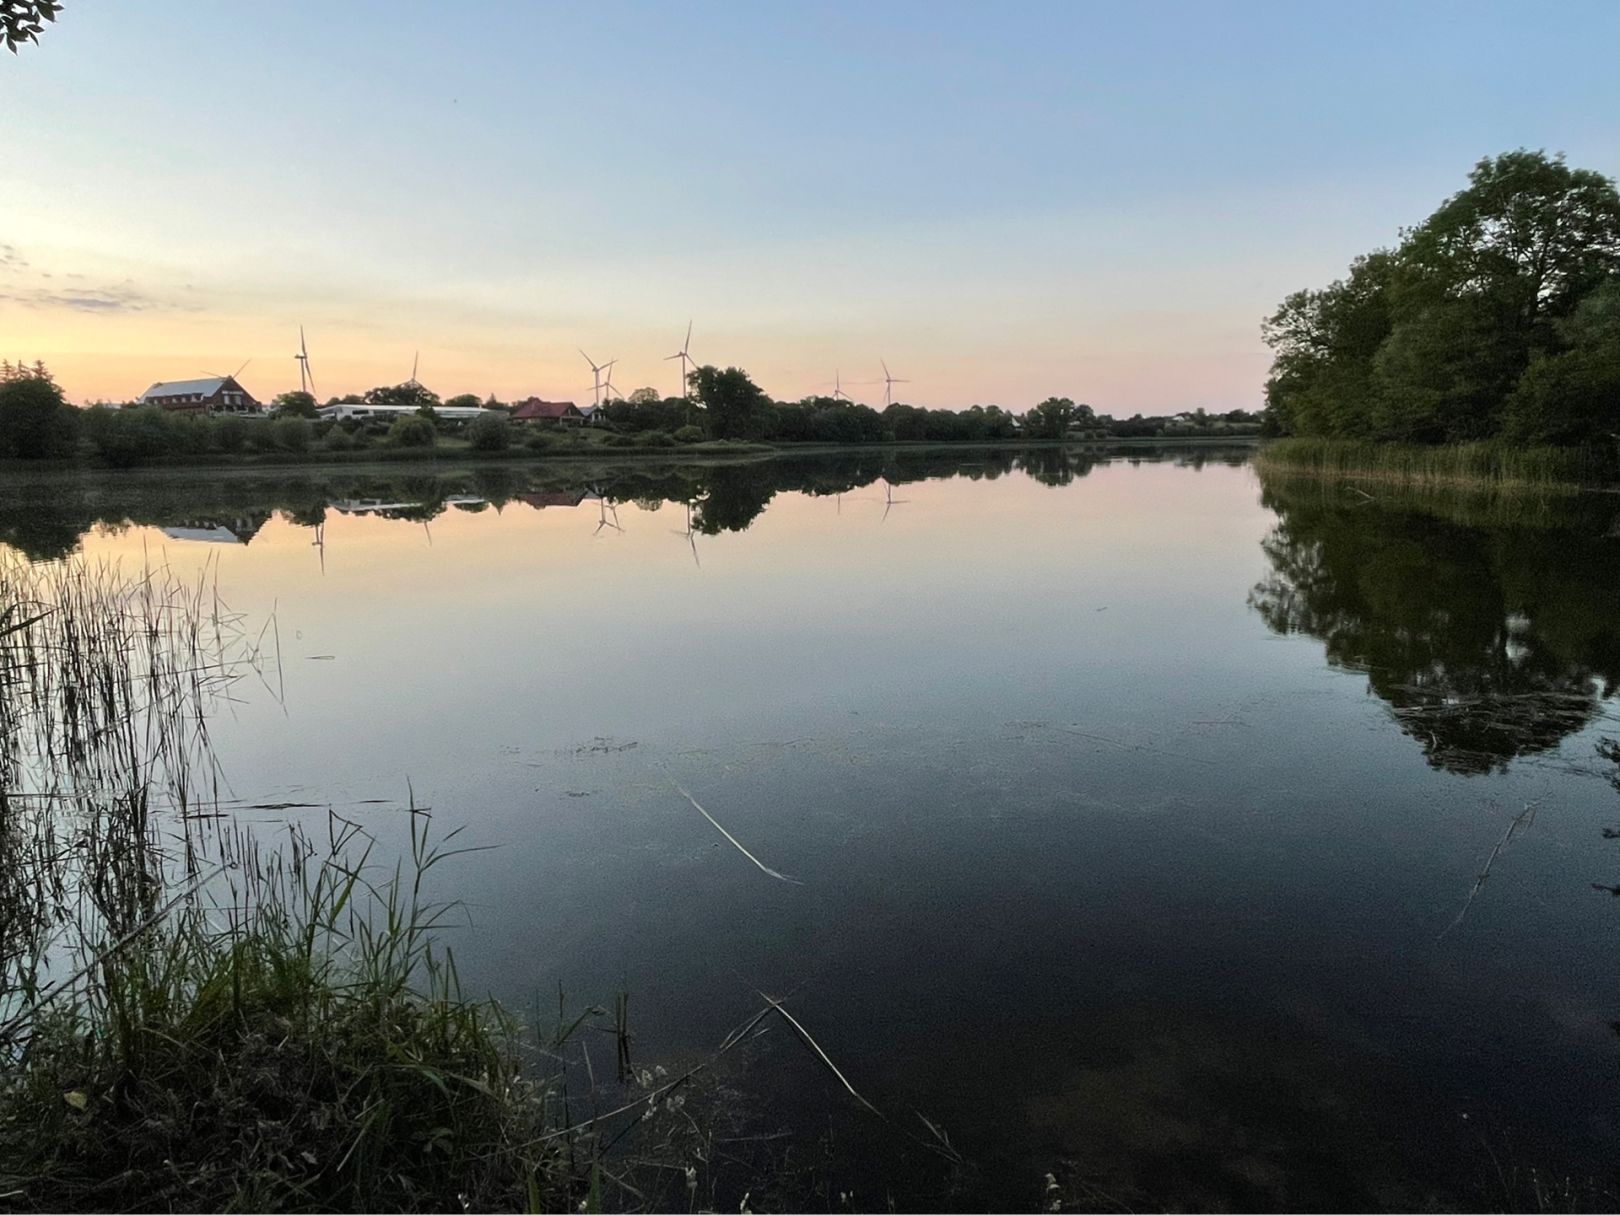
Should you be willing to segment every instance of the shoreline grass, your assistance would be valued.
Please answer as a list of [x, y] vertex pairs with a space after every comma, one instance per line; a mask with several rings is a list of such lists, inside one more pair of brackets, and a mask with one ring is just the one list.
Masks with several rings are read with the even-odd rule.
[[1274, 440], [1261, 446], [1255, 463], [1262, 471], [1423, 488], [1484, 488], [1499, 490], [1569, 493], [1615, 482], [1617, 475], [1615, 453], [1585, 448], [1518, 447], [1495, 441], [1441, 446], [1424, 446], [1296, 437]]

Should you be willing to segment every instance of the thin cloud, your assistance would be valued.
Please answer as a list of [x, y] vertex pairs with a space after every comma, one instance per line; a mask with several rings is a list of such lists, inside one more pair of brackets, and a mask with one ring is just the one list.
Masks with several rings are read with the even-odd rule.
[[58, 290], [42, 287], [28, 287], [0, 290], [0, 302], [8, 302], [24, 308], [43, 310], [63, 310], [93, 314], [133, 313], [175, 307], [141, 291], [130, 279], [104, 288], [87, 287]]
[[11, 270], [20, 269], [25, 267], [29, 264], [22, 256], [19, 250], [14, 246], [4, 243], [0, 243], [0, 269]]

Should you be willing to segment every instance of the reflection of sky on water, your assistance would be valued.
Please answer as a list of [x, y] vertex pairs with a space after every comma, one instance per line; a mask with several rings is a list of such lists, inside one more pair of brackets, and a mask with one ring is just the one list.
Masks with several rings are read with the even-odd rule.
[[[887, 513], [882, 482], [824, 499], [779, 493], [745, 531], [698, 537], [694, 564], [683, 505], [616, 506], [620, 530], [601, 528], [599, 502], [442, 513], [427, 524], [327, 511], [323, 570], [309, 530], [274, 516], [245, 546], [163, 544], [150, 528], [91, 536], [86, 552], [213, 566], [231, 608], [278, 621], [286, 708], [252, 695], [217, 732], [225, 771], [250, 801], [402, 798], [407, 778], [440, 824], [500, 849], [454, 862], [442, 879], [472, 917], [455, 941], [466, 978], [521, 1003], [561, 983], [584, 1002], [631, 990], [640, 1052], [668, 1058], [709, 1047], [766, 991], [795, 992], [794, 1007], [847, 1072], [887, 1106], [925, 1109], [963, 1148], [1015, 1176], [1069, 1159], [1096, 1185], [1145, 1203], [1167, 1192], [1250, 1205], [1416, 1204], [1472, 1175], [1482, 1144], [1590, 1169], [1613, 1132], [1614, 903], [1589, 889], [1620, 870], [1599, 832], [1620, 817], [1614, 790], [1588, 772], [1604, 719], [1490, 774], [1465, 776], [1432, 763], [1351, 660], [1331, 669], [1310, 629], [1280, 637], [1248, 600], [1279, 568], [1261, 545], [1278, 524], [1249, 468], [1110, 463], [1056, 489], [1024, 476], [907, 482]], [[762, 1083], [797, 1085], [794, 1109], [824, 1082], [781, 1042], [763, 1047]], [[804, 884], [775, 883], [746, 862], [673, 790], [677, 780], [756, 855]], [[1495, 858], [1489, 883], [1449, 931], [1491, 847], [1528, 801], [1542, 803], [1534, 824]], [[1409, 635], [1388, 595], [1355, 607], [1367, 636]], [[1487, 534], [1496, 576], [1511, 582], [1510, 542]], [[1443, 548], [1456, 577], [1474, 577], [1468, 543]], [[1544, 612], [1503, 630], [1522, 647]], [[386, 829], [392, 811], [351, 807]], [[1348, 540], [1317, 529], [1328, 556]]]

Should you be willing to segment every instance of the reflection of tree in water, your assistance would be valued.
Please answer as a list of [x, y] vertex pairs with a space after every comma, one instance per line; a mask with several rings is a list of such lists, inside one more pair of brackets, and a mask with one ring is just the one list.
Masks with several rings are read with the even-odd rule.
[[[611, 503], [637, 502], [651, 508], [665, 502], [694, 505], [694, 529], [708, 534], [745, 529], [781, 491], [831, 497], [885, 482], [894, 489], [913, 482], [955, 478], [989, 481], [1019, 469], [1047, 485], [1066, 485], [1112, 457], [1092, 449], [1005, 449], [976, 447], [962, 450], [888, 448], [799, 455], [791, 453], [744, 463], [705, 464], [693, 461], [607, 463], [590, 469], [545, 463], [391, 472], [345, 468], [268, 472], [208, 479], [195, 474], [117, 481], [65, 478], [20, 488], [9, 484], [0, 495], [0, 541], [35, 559], [54, 559], [71, 553], [93, 527], [130, 525], [170, 527], [279, 511], [289, 523], [314, 530], [325, 525], [328, 511], [415, 523], [431, 521], [451, 508], [471, 512], [518, 503], [541, 508], [563, 503], [577, 504], [586, 485]], [[1133, 447], [1130, 460], [1179, 458], [1172, 450], [1146, 452]]]
[[1099, 461], [1099, 453], [1090, 449], [1063, 447], [1029, 449], [1020, 453], [1016, 465], [1039, 483], [1055, 487], [1065, 486], [1089, 473]]
[[778, 489], [778, 481], [767, 463], [715, 467], [710, 471], [696, 506], [693, 525], [698, 532], [707, 535], [716, 535], [723, 531], [743, 531], [763, 511]]
[[1279, 515], [1278, 525], [1262, 545], [1273, 570], [1251, 593], [1249, 602], [1277, 633], [1303, 633], [1323, 641], [1330, 664], [1367, 673], [1370, 686], [1435, 765], [1462, 774], [1498, 769], [1518, 755], [1549, 750], [1591, 721], [1620, 678], [1620, 544], [1593, 530], [1533, 529], [1455, 522], [1410, 506], [1386, 509], [1362, 500], [1359, 506], [1329, 499], [1320, 485], [1290, 486], [1268, 481], [1262, 501]]

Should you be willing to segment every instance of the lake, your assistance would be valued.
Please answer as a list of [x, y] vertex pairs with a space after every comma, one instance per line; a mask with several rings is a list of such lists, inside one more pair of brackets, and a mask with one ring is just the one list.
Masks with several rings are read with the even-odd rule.
[[[409, 799], [483, 850], [439, 867], [437, 892], [466, 906], [448, 935], [467, 985], [546, 1018], [629, 992], [636, 1065], [676, 1067], [705, 1057], [771, 993], [786, 1005], [883, 1119], [862, 1110], [800, 1040], [779, 1028], [725, 1057], [725, 1089], [760, 1137], [785, 1129], [781, 1175], [819, 1159], [818, 1188], [782, 1193], [827, 1204], [1035, 1208], [1052, 1174], [1066, 1203], [1098, 1208], [1606, 1205], [1615, 1193], [1620, 903], [1604, 888], [1620, 879], [1620, 770], [1603, 739], [1620, 738], [1620, 496], [1409, 499], [1388, 491], [1259, 478], [1243, 448], [877, 454], [726, 462], [19, 476], [0, 486], [0, 540], [41, 561], [74, 551], [212, 576], [223, 600], [279, 642], [279, 661], [213, 727], [229, 813], [269, 838], [290, 818], [322, 830], [328, 806], [396, 842]], [[937, 1126], [969, 1163], [946, 1166], [919, 1114]]]

